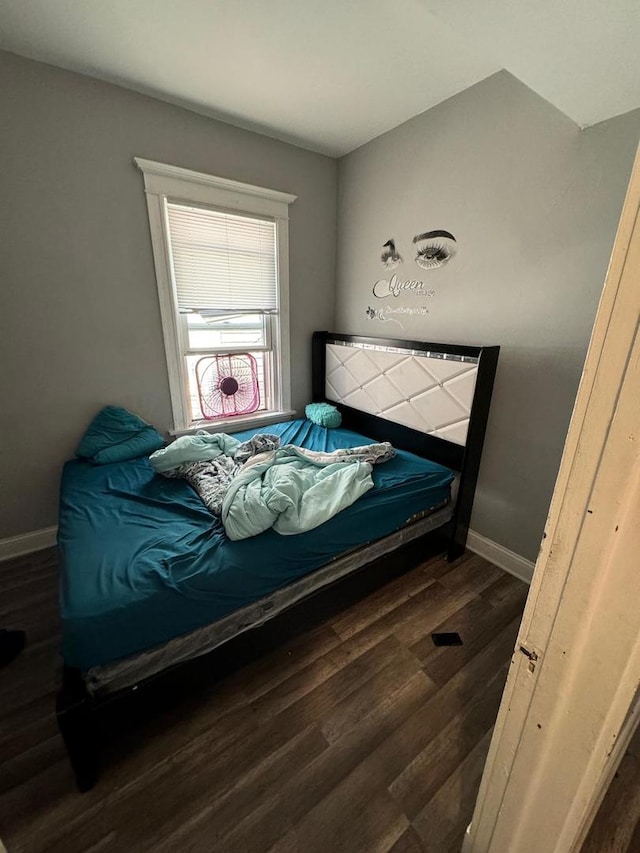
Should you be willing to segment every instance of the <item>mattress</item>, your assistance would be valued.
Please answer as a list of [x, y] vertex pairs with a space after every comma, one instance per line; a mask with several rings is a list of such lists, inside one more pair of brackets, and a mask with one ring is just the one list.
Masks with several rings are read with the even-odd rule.
[[[448, 469], [401, 450], [394, 459], [373, 469], [374, 488], [348, 508], [314, 530], [294, 536], [282, 536], [272, 531], [238, 542], [229, 541], [219, 520], [213, 517], [187, 482], [156, 476], [146, 458], [101, 466], [77, 460], [66, 463], [62, 475], [58, 540], [61, 553], [61, 615], [63, 656], [66, 664], [84, 670], [141, 652], [215, 621], [290, 584], [347, 551], [392, 533], [425, 509], [445, 503], [455, 474]], [[370, 439], [344, 429], [327, 430], [302, 419], [236, 434], [242, 441], [259, 431], [279, 434], [282, 442], [325, 451], [371, 443]]]

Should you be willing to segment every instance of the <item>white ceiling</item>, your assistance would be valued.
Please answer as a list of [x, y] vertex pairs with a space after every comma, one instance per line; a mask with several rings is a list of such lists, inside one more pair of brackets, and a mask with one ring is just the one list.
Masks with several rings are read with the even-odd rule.
[[583, 126], [640, 106], [640, 0], [461, 0], [206, 0], [0, 0], [0, 48], [113, 82], [318, 151], [340, 156], [504, 67]]
[[580, 125], [587, 126], [640, 107], [640, 0], [503, 0], [424, 0], [424, 6], [444, 20], [458, 33], [474, 39], [502, 66]]

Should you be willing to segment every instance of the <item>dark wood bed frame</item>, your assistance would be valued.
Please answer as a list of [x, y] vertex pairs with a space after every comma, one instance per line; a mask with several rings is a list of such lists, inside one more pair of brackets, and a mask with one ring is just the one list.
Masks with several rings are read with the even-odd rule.
[[83, 792], [95, 786], [99, 771], [100, 747], [115, 732], [149, 716], [158, 706], [175, 703], [188, 692], [211, 685], [247, 663], [349, 606], [385, 583], [432, 556], [445, 551], [450, 562], [464, 553], [477, 481], [499, 351], [498, 346], [478, 347], [316, 332], [313, 336], [312, 367], [312, 392], [314, 402], [325, 400], [326, 344], [331, 341], [440, 353], [477, 358], [477, 376], [466, 444], [463, 446], [340, 404], [344, 427], [378, 440], [390, 441], [393, 445], [450, 468], [459, 474], [457, 498], [452, 519], [441, 527], [315, 591], [262, 625], [247, 630], [207, 653], [170, 667], [129, 687], [99, 696], [89, 695], [80, 670], [64, 666], [62, 684], [57, 700], [57, 719], [79, 790]]

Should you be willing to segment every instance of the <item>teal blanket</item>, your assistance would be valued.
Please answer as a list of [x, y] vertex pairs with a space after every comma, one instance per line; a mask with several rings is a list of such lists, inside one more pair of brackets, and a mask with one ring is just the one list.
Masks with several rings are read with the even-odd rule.
[[243, 443], [225, 434], [201, 434], [180, 438], [167, 447], [152, 454], [150, 461], [154, 469], [165, 476], [183, 478], [196, 490], [210, 511], [220, 516], [229, 539], [235, 541], [255, 536], [271, 528], [280, 534], [289, 535], [306, 532], [322, 524], [353, 503], [373, 486], [372, 465], [393, 458], [396, 452], [388, 442], [326, 452], [313, 451], [292, 445], [281, 447], [279, 436], [258, 433]]
[[316, 452], [289, 445], [273, 451], [256, 455], [246, 462], [231, 482], [223, 500], [221, 517], [228, 537], [235, 541], [257, 535], [271, 528], [280, 534], [291, 535], [305, 532], [319, 526], [350, 505], [373, 487], [372, 464], [393, 458], [395, 452], [389, 443], [385, 443], [326, 453]]
[[178, 468], [182, 465], [195, 462], [210, 461], [224, 455], [233, 457], [242, 443], [232, 436], [222, 433], [212, 434], [204, 433], [181, 436], [166, 447], [157, 451], [150, 456], [151, 463], [155, 471], [159, 473], [168, 473]]

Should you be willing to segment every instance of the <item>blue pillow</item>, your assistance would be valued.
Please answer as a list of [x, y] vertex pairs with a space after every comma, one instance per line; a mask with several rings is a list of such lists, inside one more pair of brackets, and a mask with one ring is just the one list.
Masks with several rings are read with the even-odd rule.
[[340, 426], [342, 421], [341, 414], [335, 406], [325, 402], [326, 403], [316, 403], [308, 404], [305, 409], [305, 414], [308, 419], [314, 423], [327, 428], [335, 428]]
[[76, 451], [76, 456], [98, 464], [105, 464], [126, 461], [147, 455], [164, 446], [164, 440], [154, 427], [141, 420], [138, 416], [123, 408], [108, 405], [100, 411], [89, 426]]

